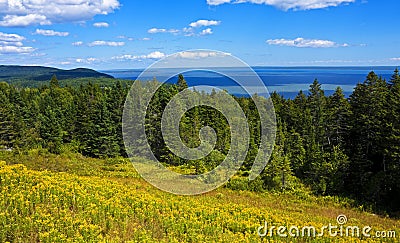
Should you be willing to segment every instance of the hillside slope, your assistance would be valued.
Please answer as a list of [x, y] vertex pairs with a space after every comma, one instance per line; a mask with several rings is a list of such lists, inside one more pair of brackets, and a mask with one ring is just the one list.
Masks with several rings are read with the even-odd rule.
[[400, 221], [384, 218], [363, 212], [333, 198], [325, 198], [306, 195], [240, 192], [227, 190], [222, 188], [207, 194], [193, 197], [177, 196], [160, 191], [150, 186], [135, 173], [132, 164], [122, 159], [95, 160], [76, 155], [44, 155], [40, 153], [31, 153], [26, 156], [13, 157], [3, 153], [0, 158], [12, 164], [19, 160], [27, 166], [37, 170], [31, 170], [22, 165], [5, 165], [5, 161], [0, 163], [0, 242], [67, 242], [71, 241], [96, 242], [258, 242], [262, 239], [271, 242], [383, 242], [398, 242], [398, 238], [375, 238], [338, 236], [332, 237], [326, 231], [324, 236], [308, 237], [278, 237], [275, 229], [273, 236], [260, 237], [257, 233], [258, 229], [266, 223], [270, 226], [295, 226], [299, 228], [310, 226], [314, 226], [319, 234], [321, 228], [330, 224], [337, 225], [337, 215], [346, 215], [348, 219], [346, 226], [372, 227], [371, 235], [379, 231], [399, 231]]
[[59, 80], [87, 77], [98, 78], [114, 78], [107, 74], [101, 73], [94, 70], [84, 68], [80, 68], [69, 70], [64, 70], [50, 67], [34, 66], [10, 66], [0, 65], [0, 81], [5, 81], [9, 82], [13, 80], [22, 79], [34, 81], [49, 81], [53, 75], [56, 75]]

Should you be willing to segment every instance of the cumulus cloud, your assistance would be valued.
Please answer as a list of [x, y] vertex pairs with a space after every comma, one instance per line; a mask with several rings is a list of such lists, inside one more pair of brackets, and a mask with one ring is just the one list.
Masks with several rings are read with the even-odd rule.
[[93, 26], [99, 28], [108, 28], [109, 26], [110, 25], [106, 22], [96, 22], [98, 23], [94, 23]]
[[59, 32], [52, 30], [46, 30], [40, 29], [36, 29], [35, 35], [36, 34], [46, 36], [54, 36], [65, 37], [69, 35], [69, 32]]
[[26, 54], [35, 51], [34, 47], [24, 46], [23, 42], [26, 38], [17, 34], [11, 34], [0, 32], [0, 54]]
[[0, 32], [0, 39], [1, 41], [14, 42], [20, 42], [26, 39], [24, 38], [26, 37], [21, 36], [17, 34], [9, 34]]
[[151, 28], [153, 29], [149, 29], [148, 32], [148, 33], [152, 34], [161, 33], [170, 33], [174, 34], [179, 33], [179, 30], [175, 29], [168, 29], [160, 28], [162, 29], [156, 28]]
[[0, 26], [15, 27], [21, 27], [33, 25], [49, 25], [53, 23], [80, 22], [92, 19], [95, 15], [107, 15], [120, 7], [120, 4], [118, 0], [64, 0], [66, 1], [58, 0], [0, 0], [0, 15], [2, 16], [2, 20], [0, 20]]
[[125, 42], [121, 42], [107, 41], [94, 41], [90, 43], [89, 44], [90, 47], [99, 46], [106, 46], [117, 47], [124, 46], [125, 44]]
[[248, 2], [258, 4], [264, 4], [273, 6], [286, 11], [290, 9], [297, 10], [323, 9], [329, 7], [334, 7], [338, 6], [342, 4], [346, 4], [355, 2], [355, 0], [207, 0], [207, 3], [214, 6], [219, 5], [226, 3], [243, 3]]
[[47, 20], [45, 16], [40, 15], [36, 14], [29, 14], [24, 16], [12, 15], [5, 15], [1, 21], [0, 22], [0, 26], [5, 27], [23, 27], [31, 25], [47, 25], [51, 24], [51, 22]]
[[146, 55], [132, 55], [128, 54], [114, 57], [111, 59], [118, 60], [132, 60], [149, 59], [160, 59], [165, 57], [166, 56], [164, 53], [157, 51], [150, 53]]
[[165, 57], [166, 55], [163, 53], [158, 51], [154, 51], [156, 52], [153, 52], [147, 55], [143, 56], [141, 56], [142, 58], [151, 59], [160, 59]]
[[193, 28], [206, 27], [211, 26], [215, 26], [220, 24], [221, 22], [222, 21], [210, 20], [199, 20], [195, 22], [192, 22], [189, 26]]
[[309, 39], [299, 38], [295, 38], [297, 39], [271, 39], [266, 41], [269, 45], [273, 45], [286, 46], [304, 48], [324, 48], [343, 47], [347, 47], [350, 45], [346, 44], [339, 44], [335, 42], [329, 40]]
[[389, 60], [394, 61], [400, 61], [400, 57], [398, 58], [392, 58]]

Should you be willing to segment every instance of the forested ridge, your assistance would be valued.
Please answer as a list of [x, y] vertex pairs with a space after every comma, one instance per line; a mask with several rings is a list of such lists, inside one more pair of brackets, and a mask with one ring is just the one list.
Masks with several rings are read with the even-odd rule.
[[3, 80], [11, 82], [19, 79], [30, 80], [31, 82], [38, 81], [42, 81], [49, 80], [53, 75], [57, 75], [59, 80], [82, 77], [103, 78], [114, 78], [111, 76], [91, 69], [83, 68], [78, 68], [70, 70], [64, 70], [56, 68], [49, 67], [35, 66], [14, 66], [0, 65], [0, 80]]
[[[235, 97], [248, 119], [250, 130], [250, 148], [245, 162], [236, 180], [228, 183], [228, 187], [257, 191], [270, 190], [292, 190], [304, 184], [310, 187], [316, 194], [348, 196], [373, 206], [377, 209], [393, 213], [400, 212], [400, 78], [397, 68], [390, 80], [384, 80], [373, 72], [369, 73], [364, 82], [358, 84], [350, 97], [346, 98], [339, 87], [332, 96], [327, 97], [316, 79], [307, 93], [301, 92], [293, 99], [286, 99], [274, 92], [271, 96], [275, 107], [277, 120], [277, 135], [276, 144], [268, 165], [259, 178], [249, 183], [244, 176], [250, 169], [258, 150], [260, 127], [259, 115], [251, 98]], [[20, 88], [4, 83], [0, 84], [0, 149], [20, 153], [35, 148], [43, 148], [52, 153], [59, 154], [66, 150], [78, 152], [88, 157], [102, 158], [109, 157], [126, 156], [121, 129], [123, 108], [129, 87], [118, 82], [109, 87], [91, 83], [78, 86], [61, 87], [55, 75], [48, 85], [37, 88]], [[195, 161], [186, 161], [178, 158], [169, 151], [164, 142], [159, 128], [163, 110], [172, 97], [188, 86], [181, 75], [176, 85], [163, 85], [156, 94], [149, 108], [147, 134], [154, 153], [164, 163], [175, 166], [187, 166], [193, 168], [195, 174], [212, 169], [221, 162], [229, 149], [230, 131], [226, 120], [220, 113], [206, 107], [197, 107], [187, 112], [181, 123], [181, 137], [188, 146], [195, 147], [199, 145], [199, 129], [205, 125], [213, 127], [217, 132], [218, 139], [214, 151], [204, 159]], [[144, 86], [156, 81], [143, 82]]]

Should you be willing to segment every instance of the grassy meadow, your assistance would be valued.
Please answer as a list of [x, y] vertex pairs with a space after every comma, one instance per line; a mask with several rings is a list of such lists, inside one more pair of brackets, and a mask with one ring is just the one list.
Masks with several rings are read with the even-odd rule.
[[373, 227], [372, 236], [377, 231], [399, 231], [400, 221], [366, 212], [362, 207], [355, 207], [350, 200], [333, 197], [316, 197], [306, 192], [298, 193], [294, 192], [286, 193], [278, 192], [256, 193], [245, 191], [236, 191], [224, 188], [199, 196], [177, 196], [163, 192], [153, 187], [140, 178], [130, 162], [124, 159], [94, 159], [71, 153], [52, 155], [40, 150], [33, 150], [24, 154], [16, 154], [5, 152], [0, 153], [0, 229], [0, 242], [261, 242], [398, 242], [398, 238], [367, 238], [331, 237], [327, 234], [322, 237], [280, 237], [276, 235], [263, 237], [258, 236], [257, 230], [267, 222], [269, 226], [294, 226], [299, 227], [314, 226], [317, 230], [326, 225], [337, 225], [337, 215], [345, 215], [349, 218], [347, 225], [355, 225], [360, 227], [369, 226]]

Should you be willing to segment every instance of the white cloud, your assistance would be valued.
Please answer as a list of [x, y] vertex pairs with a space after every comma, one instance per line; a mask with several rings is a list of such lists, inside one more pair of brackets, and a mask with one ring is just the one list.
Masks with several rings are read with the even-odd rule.
[[346, 44], [339, 44], [335, 42], [327, 40], [311, 39], [298, 38], [294, 39], [272, 39], [265, 41], [270, 45], [275, 45], [286, 46], [304, 48], [323, 48], [342, 47], [347, 47], [350, 45]]
[[221, 22], [222, 21], [212, 20], [206, 20], [202, 19], [195, 22], [190, 23], [188, 27], [184, 27], [184, 28], [180, 30], [176, 29], [155, 28], [150, 29], [149, 28], [148, 33], [152, 34], [161, 33], [171, 33], [175, 35], [182, 34], [188, 37], [195, 36], [208, 35], [213, 34], [212, 30], [213, 29], [209, 28], [204, 29], [199, 32], [196, 31], [196, 29], [204, 27], [212, 26], [216, 26], [220, 24]]
[[[47, 20], [46, 16], [35, 14], [30, 14], [22, 16], [14, 15], [5, 15], [3, 18], [0, 22], [0, 26], [7, 27], [25, 27], [31, 25], [47, 25], [51, 24], [51, 22]], [[1, 14], [1, 9], [0, 12]]]
[[69, 35], [69, 32], [59, 32], [52, 30], [46, 30], [40, 29], [36, 29], [35, 35], [36, 34], [46, 36], [54, 36], [65, 37]]
[[134, 40], [141, 41], [148, 41], [152, 39], [147, 37], [143, 38], [137, 38], [129, 37], [124, 35], [120, 35], [120, 36], [115, 37], [118, 39], [125, 39], [129, 41], [136, 41]]
[[86, 59], [89, 63], [90, 62], [98, 61], [98, 59], [96, 58], [88, 58]]
[[200, 51], [196, 52], [190, 51], [192, 52], [183, 52], [177, 53], [175, 57], [179, 58], [188, 59], [195, 59], [211, 57], [216, 57], [220, 56], [222, 57], [232, 55], [229, 53], [224, 53], [212, 51]]
[[21, 36], [17, 34], [9, 34], [1, 32], [0, 33], [0, 54], [24, 54], [32, 52], [36, 50], [32, 47], [24, 46], [25, 45], [21, 42], [25, 40], [25, 37]]
[[15, 42], [20, 42], [26, 39], [24, 38], [26, 37], [21, 36], [17, 34], [9, 34], [1, 32], [0, 33], [0, 41]]
[[160, 59], [165, 57], [166, 56], [164, 53], [157, 51], [156, 51], [146, 55], [132, 55], [128, 54], [114, 57], [111, 59], [118, 60], [132, 60], [149, 59]]
[[4, 46], [0, 45], [0, 54], [23, 54], [30, 53], [34, 51], [36, 50], [32, 47], [28, 47], [12, 46]]
[[84, 43], [82, 41], [78, 41], [71, 44], [74, 46], [82, 46]]
[[90, 47], [99, 46], [108, 46], [117, 47], [124, 46], [125, 44], [125, 42], [121, 42], [107, 41], [94, 41], [90, 43], [89, 44]]
[[143, 56], [147, 59], [160, 59], [165, 57], [166, 55], [163, 53], [158, 51], [154, 51], [156, 52], [153, 52], [145, 56]]
[[134, 60], [135, 58], [135, 56], [133, 55], [127, 54], [125, 55], [115, 56], [110, 59], [114, 60]]
[[129, 37], [124, 35], [121, 35], [116, 37], [118, 39], [127, 39], [128, 41], [132, 41], [136, 40], [132, 37]]
[[225, 3], [229, 3], [232, 1], [230, 0], [207, 0], [207, 4], [212, 5], [220, 5]]
[[209, 28], [202, 30], [200, 33], [200, 35], [209, 35], [213, 34], [213, 32], [211, 28]]
[[222, 21], [210, 20], [199, 20], [195, 22], [192, 22], [189, 26], [193, 28], [206, 27], [211, 26], [215, 26], [220, 24], [221, 22]]
[[152, 28], [153, 29], [149, 29], [148, 32], [148, 33], [152, 34], [159, 33], [165, 33], [168, 31], [166, 29]]
[[394, 61], [400, 61], [400, 57], [398, 58], [392, 58], [389, 60]]
[[17, 27], [22, 27], [32, 25], [49, 25], [53, 23], [80, 22], [92, 19], [95, 15], [107, 15], [120, 7], [119, 0], [39, 0], [0, 0], [0, 15], [4, 16], [0, 22], [0, 26]]
[[156, 28], [151, 28], [153, 29], [150, 29], [149, 28], [148, 33], [152, 34], [161, 33], [170, 33], [174, 34], [179, 33], [179, 30], [175, 29], [166, 29], [160, 28], [162, 29]]
[[92, 64], [94, 62], [100, 61], [99, 60], [99, 59], [92, 57], [88, 57], [90, 58], [79, 58], [74, 61], [77, 63]]
[[19, 47], [23, 46], [23, 43], [21, 42], [17, 42], [1, 41], [0, 39], [0, 46], [15, 46]]
[[32, 57], [43, 57], [48, 55], [45, 53], [33, 53], [29, 55]]
[[110, 25], [106, 22], [96, 22], [98, 23], [94, 23], [93, 26], [99, 28], [108, 28], [109, 26]]
[[286, 11], [290, 9], [299, 10], [321, 9], [329, 7], [334, 7], [338, 6], [342, 4], [351, 3], [355, 2], [355, 0], [207, 0], [207, 3], [214, 6], [219, 5], [226, 3], [243, 3], [248, 2], [258, 4], [264, 4], [273, 6]]

